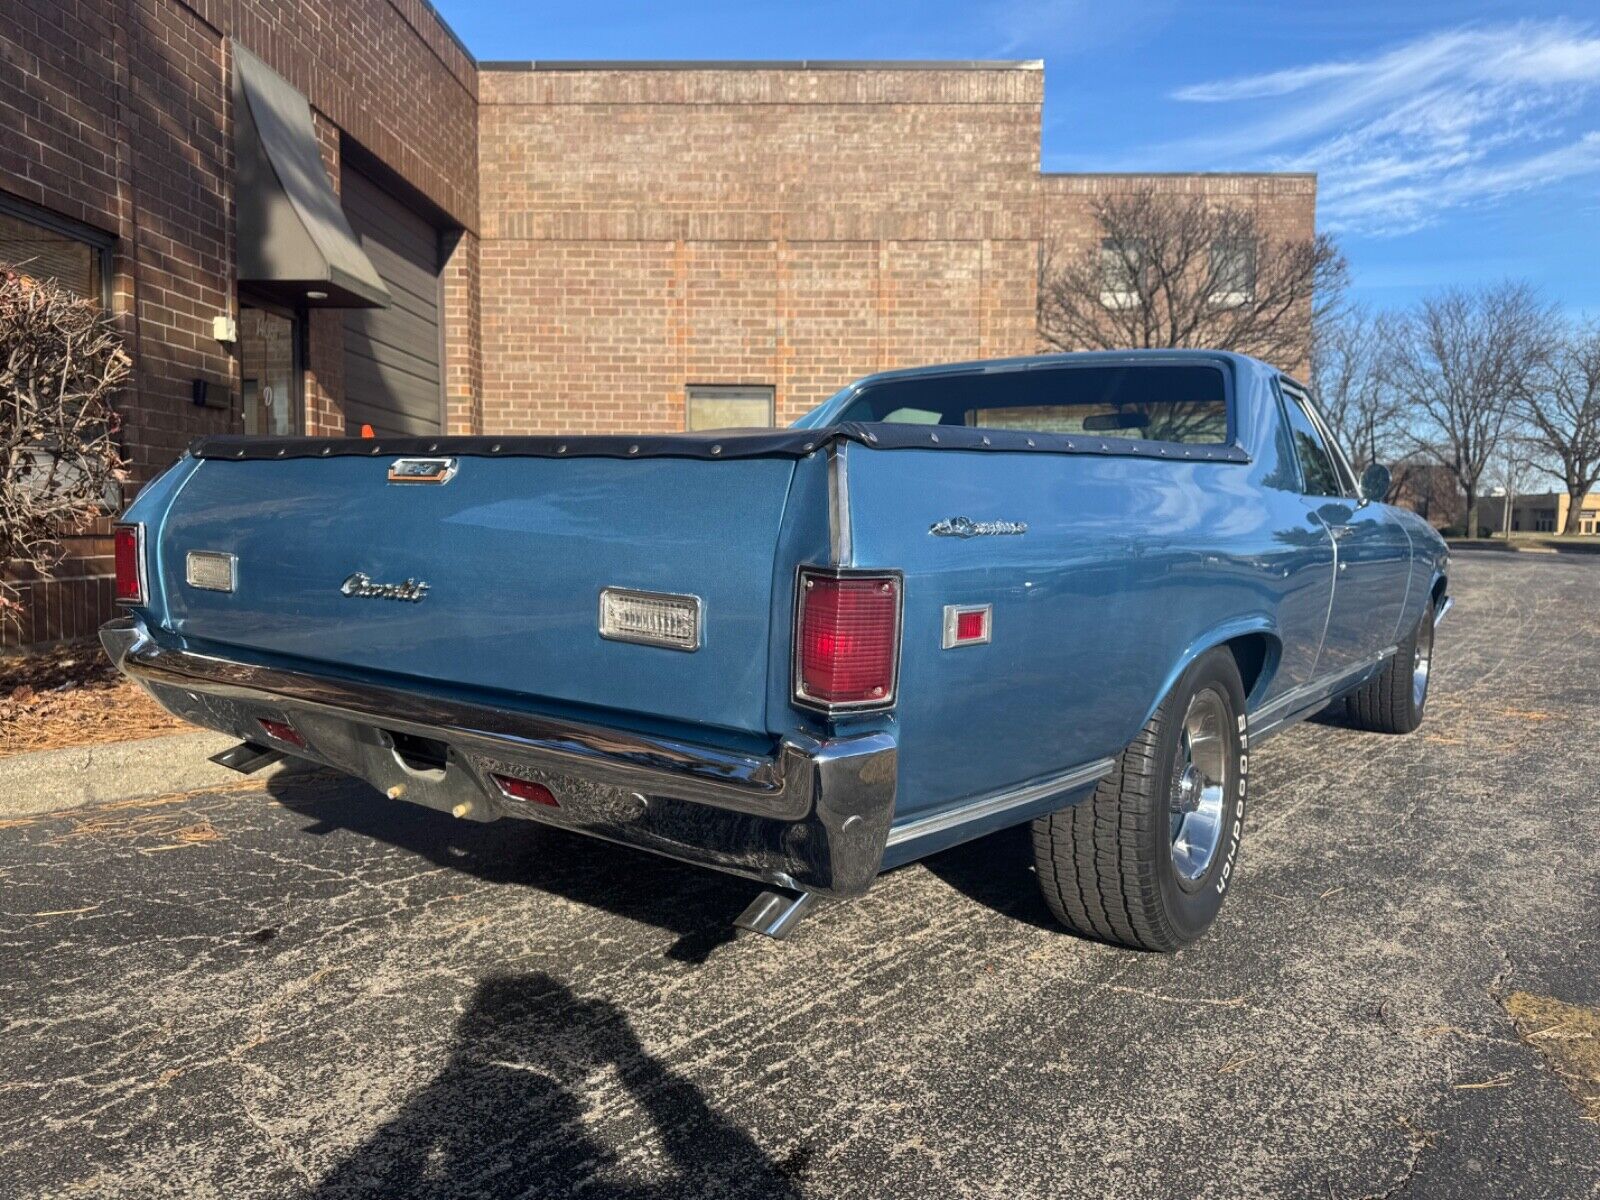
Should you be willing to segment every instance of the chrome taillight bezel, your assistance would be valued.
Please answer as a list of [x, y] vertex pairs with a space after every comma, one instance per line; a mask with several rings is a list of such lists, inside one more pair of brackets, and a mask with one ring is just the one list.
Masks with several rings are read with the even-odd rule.
[[[796, 571], [791, 627], [791, 700], [797, 706], [826, 714], [867, 713], [892, 709], [897, 703], [904, 638], [904, 573], [898, 570], [863, 568], [849, 568], [803, 563]], [[885, 697], [856, 701], [830, 701], [812, 695], [805, 690], [802, 657], [803, 652], [802, 631], [807, 578], [846, 579], [880, 579], [892, 583], [895, 590], [894, 649], [890, 683]]]
[[147, 603], [149, 596], [145, 527], [142, 522], [119, 522], [113, 525], [113, 540], [114, 594], [116, 590], [115, 559], [116, 550], [115, 541], [118, 531], [133, 531], [135, 542], [135, 571], [138, 593], [137, 597], [126, 597], [115, 595], [115, 604], [131, 607], [143, 606]]

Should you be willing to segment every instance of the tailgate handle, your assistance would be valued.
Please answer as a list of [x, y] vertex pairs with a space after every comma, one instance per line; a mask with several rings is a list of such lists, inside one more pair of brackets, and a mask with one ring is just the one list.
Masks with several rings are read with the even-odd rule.
[[436, 458], [400, 458], [393, 461], [388, 470], [388, 482], [399, 484], [444, 484], [454, 477], [458, 468], [458, 459], [451, 457]]

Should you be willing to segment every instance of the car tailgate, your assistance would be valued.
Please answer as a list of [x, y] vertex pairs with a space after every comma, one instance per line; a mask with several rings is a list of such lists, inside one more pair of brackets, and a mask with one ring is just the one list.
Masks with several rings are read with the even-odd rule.
[[[347, 667], [396, 673], [447, 685], [462, 685], [755, 732], [764, 728], [776, 549], [795, 459], [778, 456], [729, 459], [574, 457], [463, 457], [445, 486], [389, 483], [390, 457], [335, 456], [200, 461], [167, 511], [154, 552], [170, 630], [183, 636]], [[600, 592], [610, 587], [699, 597], [703, 639], [695, 652], [602, 639], [597, 629]], [[195, 588], [186, 582], [186, 556], [193, 550], [235, 555], [236, 586], [232, 593]], [[356, 573], [379, 585], [427, 584], [420, 601], [348, 593], [343, 584]]]

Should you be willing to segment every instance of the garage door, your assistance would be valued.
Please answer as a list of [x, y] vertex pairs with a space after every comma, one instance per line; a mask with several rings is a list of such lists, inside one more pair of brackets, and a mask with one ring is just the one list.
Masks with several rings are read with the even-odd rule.
[[344, 380], [346, 429], [352, 435], [369, 423], [378, 435], [440, 433], [443, 402], [439, 231], [368, 177], [347, 166], [342, 175], [342, 202], [351, 227], [393, 298], [389, 308], [346, 310], [344, 340]]

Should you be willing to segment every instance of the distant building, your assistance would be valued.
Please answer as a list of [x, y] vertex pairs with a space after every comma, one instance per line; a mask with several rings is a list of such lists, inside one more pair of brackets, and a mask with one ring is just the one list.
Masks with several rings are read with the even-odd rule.
[[[1512, 501], [1510, 529], [1511, 533], [1560, 533], [1565, 529], [1571, 498], [1566, 492], [1547, 492], [1515, 496]], [[1600, 536], [1600, 489], [1585, 495], [1579, 514], [1576, 532], [1581, 535]], [[1480, 522], [1497, 532], [1505, 529], [1505, 496], [1491, 496], [1480, 502]]]
[[[1463, 528], [1466, 520], [1465, 498], [1452, 472], [1439, 464], [1401, 461], [1392, 467], [1394, 483], [1391, 499], [1393, 503], [1412, 510], [1429, 521], [1436, 529]], [[1480, 502], [1479, 523], [1488, 524], [1483, 508]]]

